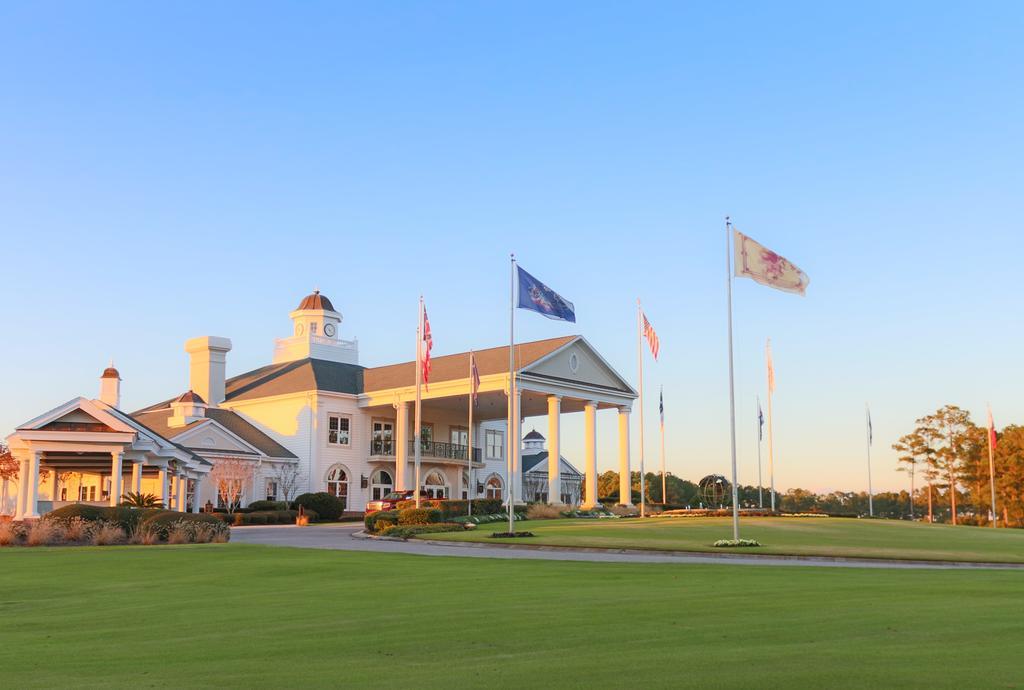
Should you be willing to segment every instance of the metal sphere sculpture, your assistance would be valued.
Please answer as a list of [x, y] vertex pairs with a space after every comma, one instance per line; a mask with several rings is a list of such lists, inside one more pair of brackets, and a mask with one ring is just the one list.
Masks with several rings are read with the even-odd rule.
[[723, 475], [712, 474], [706, 476], [699, 481], [700, 494], [706, 506], [724, 505], [726, 497], [730, 496], [730, 484]]

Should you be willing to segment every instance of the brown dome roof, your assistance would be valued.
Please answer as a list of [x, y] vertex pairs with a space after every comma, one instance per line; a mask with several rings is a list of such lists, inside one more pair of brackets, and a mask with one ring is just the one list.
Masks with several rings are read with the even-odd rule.
[[120, 376], [118, 370], [112, 366], [110, 366], [104, 370], [101, 376], [102, 379], [111, 378], [120, 379]]
[[202, 397], [197, 394], [194, 391], [190, 390], [177, 398], [174, 402], [201, 404], [206, 404]]
[[313, 293], [305, 297], [298, 306], [297, 310], [319, 310], [336, 311], [328, 298], [320, 294], [319, 290], [315, 290]]

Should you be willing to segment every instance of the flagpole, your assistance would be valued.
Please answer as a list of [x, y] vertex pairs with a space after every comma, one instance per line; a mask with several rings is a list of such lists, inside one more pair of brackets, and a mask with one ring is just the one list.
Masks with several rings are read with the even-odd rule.
[[997, 528], [996, 507], [996, 493], [994, 477], [994, 450], [993, 441], [995, 433], [994, 421], [991, 412], [991, 408], [989, 404], [988, 411], [989, 420], [988, 441], [989, 460], [990, 472], [990, 489], [991, 495], [992, 523], [993, 528]]
[[758, 468], [758, 482], [759, 508], [763, 510], [763, 490], [762, 471], [761, 442], [762, 433], [761, 410], [758, 395], [757, 400], [757, 446]]
[[414, 468], [415, 482], [414, 491], [416, 508], [420, 508], [421, 504], [420, 488], [421, 484], [421, 431], [422, 427], [421, 416], [422, 353], [424, 304], [422, 294], [419, 300], [416, 353], [416, 381], [414, 415]]
[[473, 466], [473, 415], [475, 402], [474, 399], [474, 381], [473, 366], [474, 360], [473, 353], [471, 350], [470, 355], [470, 383], [467, 444], [467, 516], [471, 516], [472, 512], [472, 506], [473, 484], [472, 480]]
[[[772, 410], [772, 397], [774, 385], [774, 378], [773, 373], [769, 370], [767, 374], [769, 378], [768, 387], [767, 404], [768, 450], [768, 454], [770, 490], [770, 502], [772, 513], [776, 510], [774, 475], [773, 431]], [[770, 338], [768, 338], [766, 345], [766, 353], [770, 358]], [[769, 360], [766, 358], [766, 369], [769, 365]]]
[[640, 476], [640, 516], [645, 518], [645, 469], [644, 446], [644, 405], [643, 382], [643, 347], [642, 342], [643, 334], [641, 305], [638, 297], [637, 302], [637, 323], [638, 329], [637, 333], [638, 353], [639, 407], [639, 454]]
[[732, 298], [732, 279], [731, 246], [731, 222], [728, 215], [725, 220], [726, 238], [727, 299], [729, 387], [730, 419], [731, 449], [732, 487], [733, 517], [733, 540], [739, 540], [739, 524], [737, 474], [736, 432], [734, 378], [733, 333]]
[[866, 402], [866, 409], [867, 457], [868, 488], [869, 508], [869, 517], [873, 517], [873, 492], [872, 485], [871, 462], [871, 428], [870, 413], [868, 404]]
[[662, 506], [667, 505], [666, 474], [665, 463], [665, 435], [664, 420], [663, 397], [663, 390], [660, 396], [660, 411], [661, 459], [662, 499]]
[[510, 256], [510, 334], [509, 357], [509, 384], [508, 407], [508, 446], [507, 473], [509, 534], [514, 533], [514, 466], [513, 455], [516, 451], [518, 443], [513, 440], [513, 434], [518, 425], [515, 415], [519, 413], [515, 408], [515, 383], [514, 334], [515, 296], [515, 274], [516, 260], [513, 252]]

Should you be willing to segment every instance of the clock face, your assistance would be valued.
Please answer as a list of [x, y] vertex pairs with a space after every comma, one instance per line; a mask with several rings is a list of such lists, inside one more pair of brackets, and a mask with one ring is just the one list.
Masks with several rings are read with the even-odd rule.
[[304, 329], [303, 328], [303, 324], [301, 323], [297, 323], [295, 327], [295, 334], [298, 335], [302, 335]]
[[324, 332], [326, 336], [331, 337], [335, 336], [335, 325], [327, 323], [324, 327]]

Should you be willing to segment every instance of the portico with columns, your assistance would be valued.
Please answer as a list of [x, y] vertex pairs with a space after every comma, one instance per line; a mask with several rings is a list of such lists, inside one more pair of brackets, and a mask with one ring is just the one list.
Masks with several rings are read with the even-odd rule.
[[[504, 500], [508, 501], [508, 457], [511, 461], [516, 503], [524, 502], [521, 457], [522, 419], [547, 416], [548, 502], [558, 503], [561, 496], [562, 415], [580, 413], [584, 414], [584, 486], [582, 507], [589, 508], [597, 504], [598, 464], [598, 410], [616, 410], [619, 421], [618, 467], [626, 476], [624, 498], [629, 503], [629, 415], [636, 392], [581, 335], [516, 345], [517, 394], [511, 435], [508, 430], [508, 347], [491, 348], [474, 353], [480, 377], [478, 400], [474, 413], [473, 485], [469, 494], [475, 498], [483, 495], [484, 479], [497, 474], [502, 481]], [[373, 418], [394, 423], [390, 438], [371, 440], [371, 464], [394, 473], [396, 491], [413, 487], [413, 448], [414, 362], [364, 371], [365, 393], [360, 397], [359, 406]], [[470, 396], [469, 353], [432, 358], [429, 389], [422, 391], [422, 421], [425, 427], [421, 459], [421, 479], [434, 470], [453, 476], [467, 468], [468, 448], [452, 441], [454, 434], [439, 442], [437, 428], [443, 423], [454, 429], [466, 424]], [[495, 453], [487, 431], [502, 431], [503, 453]]]

